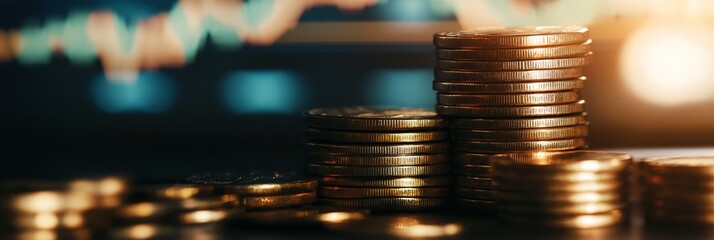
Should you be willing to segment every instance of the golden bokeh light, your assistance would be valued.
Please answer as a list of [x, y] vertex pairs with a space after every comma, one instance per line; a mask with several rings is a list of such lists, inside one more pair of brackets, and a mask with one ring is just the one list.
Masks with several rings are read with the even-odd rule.
[[620, 57], [621, 71], [626, 84], [634, 94], [644, 101], [663, 106], [673, 106], [701, 102], [714, 99], [714, 68], [710, 67], [714, 59], [714, 32], [711, 27], [692, 21], [679, 21], [670, 19], [666, 21], [653, 21], [646, 24], [634, 32], [626, 42]]
[[60, 193], [49, 191], [43, 191], [39, 192], [35, 192], [21, 195], [14, 199], [13, 206], [18, 210], [31, 213], [38, 213], [55, 212], [61, 210], [64, 206], [62, 195]]

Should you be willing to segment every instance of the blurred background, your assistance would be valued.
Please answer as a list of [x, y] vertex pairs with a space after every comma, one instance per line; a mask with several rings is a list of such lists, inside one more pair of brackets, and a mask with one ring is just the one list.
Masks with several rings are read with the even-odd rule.
[[383, 105], [433, 108], [436, 98], [431, 86], [435, 61], [432, 33], [484, 26], [560, 25], [584, 25], [590, 27], [595, 59], [585, 72], [588, 78], [584, 94], [591, 124], [590, 148], [697, 147], [714, 145], [714, 1], [704, 0], [283, 0], [77, 0], [55, 1], [31, 0], [0, 0], [0, 136], [4, 137], [0, 149], [0, 179], [35, 178], [57, 179], [120, 173], [140, 179], [181, 179], [197, 172], [252, 168], [301, 169], [302, 113], [307, 108], [352, 105]]

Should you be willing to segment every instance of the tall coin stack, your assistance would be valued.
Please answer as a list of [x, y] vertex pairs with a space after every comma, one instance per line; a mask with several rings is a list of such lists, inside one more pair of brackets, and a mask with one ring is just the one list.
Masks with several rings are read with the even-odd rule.
[[455, 148], [456, 196], [460, 206], [474, 210], [491, 211], [495, 209], [488, 159], [494, 153], [571, 150], [588, 146], [584, 138], [588, 133], [587, 123], [579, 90], [584, 86], [583, 67], [589, 60], [591, 53], [590, 39], [587, 28], [575, 27], [521, 27], [517, 28], [483, 28], [467, 31], [438, 33], [433, 36], [438, 60], [433, 88], [438, 91], [436, 111], [441, 115], [453, 117], [453, 134]]
[[435, 112], [421, 109], [352, 107], [339, 109], [312, 109], [305, 113], [307, 152], [306, 172], [315, 175], [319, 182], [318, 193], [318, 203], [326, 205], [365, 208], [377, 211], [415, 210], [440, 207], [444, 205], [450, 193], [451, 179], [450, 151], [447, 120], [438, 116]]
[[492, 161], [494, 182], [496, 186], [497, 211], [500, 218], [509, 222], [567, 228], [591, 228], [615, 225], [624, 220], [629, 200], [629, 176], [632, 169], [632, 156], [623, 152], [582, 151], [501, 154], [493, 157]]
[[652, 221], [694, 224], [714, 224], [714, 185], [712, 181], [714, 177], [714, 156], [702, 156], [700, 157], [672, 157], [648, 158], [643, 161], [643, 174], [645, 189], [644, 208], [647, 218]]

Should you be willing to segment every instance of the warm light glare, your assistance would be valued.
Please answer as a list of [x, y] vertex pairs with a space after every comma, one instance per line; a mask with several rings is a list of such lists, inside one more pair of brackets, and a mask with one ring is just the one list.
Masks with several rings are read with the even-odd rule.
[[74, 228], [81, 227], [84, 223], [84, 219], [80, 212], [68, 212], [62, 216], [62, 225], [68, 228]]
[[146, 224], [139, 224], [141, 225], [136, 225], [129, 228], [127, 232], [128, 232], [128, 237], [131, 239], [147, 239], [152, 237], [156, 235], [158, 231], [158, 229], [154, 226]]
[[53, 213], [40, 213], [35, 216], [34, 221], [34, 227], [38, 229], [53, 229], [57, 227], [59, 222], [57, 215]]
[[14, 202], [14, 206], [19, 210], [32, 213], [49, 212], [55, 212], [61, 209], [63, 206], [62, 198], [60, 194], [55, 192], [36, 192], [23, 195], [16, 198]]
[[356, 220], [360, 220], [364, 218], [363, 214], [356, 213], [342, 212], [332, 212], [328, 213], [324, 213], [319, 216], [319, 221], [329, 223], [341, 223], [347, 221]]
[[627, 84], [633, 93], [645, 101], [660, 105], [672, 106], [684, 104], [701, 102], [714, 99], [714, 69], [712, 65], [714, 61], [714, 33], [711, 26], [702, 26], [698, 24], [685, 22], [675, 23], [657, 23], [653, 22], [637, 30], [626, 42], [621, 56], [622, 74]]
[[415, 238], [428, 238], [441, 237], [452, 236], [457, 234], [461, 232], [461, 226], [457, 224], [433, 225], [421, 224], [417, 224], [411, 226], [399, 228], [394, 228], [392, 231], [393, 234], [400, 237]]
[[52, 231], [44, 230], [30, 230], [32, 231], [28, 231], [20, 233], [17, 238], [19, 240], [53, 240], [58, 239], [56, 233]]
[[158, 211], [158, 207], [151, 203], [139, 203], [137, 204], [132, 205], [125, 207], [122, 211], [122, 213], [127, 216], [134, 217], [140, 217], [138, 218], [148, 217], [152, 215]]
[[201, 210], [197, 211], [191, 212], [183, 216], [183, 223], [193, 224], [206, 223], [219, 221], [227, 217], [227, 213], [225, 211], [217, 210]]

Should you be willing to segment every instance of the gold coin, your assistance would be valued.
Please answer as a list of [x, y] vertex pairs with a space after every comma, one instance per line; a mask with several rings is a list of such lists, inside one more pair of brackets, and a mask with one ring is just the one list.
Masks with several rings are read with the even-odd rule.
[[258, 196], [244, 197], [242, 200], [244, 206], [249, 209], [265, 209], [284, 208], [289, 207], [309, 205], [315, 202], [317, 194], [315, 191], [312, 192], [303, 193], [287, 195], [267, 196]]
[[444, 93], [478, 94], [520, 93], [558, 92], [562, 91], [583, 89], [586, 77], [581, 77], [578, 79], [571, 80], [536, 82], [506, 83], [485, 83], [463, 82], [451, 82], [433, 81], [433, 89], [439, 92]]
[[465, 176], [456, 176], [456, 180], [455, 185], [458, 186], [466, 187], [470, 188], [487, 189], [494, 189], [492, 178], [477, 177]]
[[588, 39], [585, 43], [576, 44], [528, 48], [491, 49], [452, 49], [436, 48], [437, 59], [462, 60], [498, 61], [501, 60], [522, 60], [559, 58], [577, 56], [586, 54], [592, 51], [591, 45], [592, 41]]
[[338, 199], [320, 198], [317, 202], [318, 204], [327, 205], [348, 207], [361, 208], [368, 208], [374, 210], [417, 210], [442, 207], [446, 205], [447, 200], [443, 198], [425, 198], [403, 197], [393, 197], [391, 198], [376, 198], [354, 199]]
[[459, 208], [474, 211], [488, 213], [492, 213], [496, 212], [496, 202], [492, 200], [471, 199], [463, 198], [456, 198], [456, 204]]
[[456, 139], [466, 140], [487, 141], [527, 141], [548, 140], [574, 138], [584, 137], [588, 135], [588, 125], [580, 125], [578, 126], [574, 126], [550, 128], [527, 129], [511, 130], [478, 130], [456, 129], [453, 132]]
[[583, 76], [583, 70], [580, 66], [576, 68], [552, 69], [516, 71], [487, 71], [483, 72], [475, 71], [457, 71], [451, 70], [435, 69], [435, 80], [438, 82], [463, 82], [486, 83], [505, 83], [543, 81], [577, 78]]
[[305, 207], [272, 210], [247, 212], [239, 216], [238, 220], [242, 220], [246, 223], [250, 224], [275, 225], [283, 226], [288, 225], [311, 225], [340, 223], [367, 219], [370, 210], [330, 206], [303, 206]]
[[461, 164], [478, 165], [488, 165], [490, 164], [490, 160], [494, 154], [483, 154], [471, 153], [455, 152], [454, 155], [454, 162], [457, 163]]
[[336, 144], [314, 143], [306, 143], [307, 151], [316, 153], [338, 155], [363, 155], [388, 156], [430, 154], [446, 153], [450, 152], [449, 142], [433, 142], [431, 143], [421, 143], [399, 144]]
[[582, 203], [561, 203], [561, 202], [554, 204], [541, 204], [530, 202], [526, 203], [510, 202], [499, 202], [498, 207], [498, 211], [501, 212], [518, 214], [539, 215], [571, 215], [594, 214], [607, 212], [624, 209], [625, 204], [618, 202], [604, 202]]
[[423, 187], [446, 186], [452, 185], [452, 176], [420, 177], [403, 177], [381, 178], [365, 178], [341, 177], [319, 176], [318, 180], [321, 186], [338, 186], [361, 187]]
[[334, 109], [330, 108], [322, 109], [311, 109], [304, 114], [306, 126], [312, 128], [326, 129], [349, 130], [384, 131], [413, 130], [422, 129], [442, 129], [448, 127], [448, 121], [441, 117], [431, 110], [410, 108], [390, 108], [368, 107], [359, 106], [355, 107]]
[[401, 143], [424, 142], [446, 140], [448, 140], [448, 131], [409, 132], [354, 132], [336, 131], [315, 129], [309, 128], [306, 133], [306, 138], [312, 140], [334, 142], [365, 143]]
[[565, 91], [563, 92], [535, 93], [515, 94], [437, 94], [437, 103], [444, 105], [469, 106], [523, 106], [542, 105], [563, 104], [581, 101], [581, 97], [579, 91]]
[[487, 165], [474, 165], [462, 164], [458, 164], [454, 166], [454, 172], [458, 175], [464, 176], [485, 177], [490, 177], [490, 171], [491, 167]]
[[583, 112], [584, 108], [584, 101], [580, 101], [575, 103], [541, 106], [530, 106], [508, 107], [486, 107], [464, 106], [436, 105], [436, 109], [438, 113], [447, 116], [478, 118], [508, 118], [531, 117], [541, 117], [550, 116], [569, 115]]
[[509, 192], [503, 191], [497, 187], [498, 191], [494, 192], [495, 199], [499, 202], [528, 202], [577, 203], [593, 203], [602, 202], [625, 201], [627, 197], [616, 191], [592, 192], [562, 192], [554, 194], [533, 192], [529, 193], [525, 192], [515, 192], [517, 191]]
[[622, 222], [623, 218], [623, 214], [621, 210], [616, 210], [605, 213], [587, 214], [568, 216], [560, 216], [546, 217], [535, 215], [528, 215], [512, 214], [500, 212], [498, 214], [500, 218], [508, 222], [519, 224], [535, 225], [562, 228], [573, 228], [582, 229], [612, 226]]
[[287, 172], [283, 173], [277, 172], [265, 172], [256, 171], [252, 172], [212, 172], [197, 174], [186, 179], [185, 181], [196, 184], [207, 185], [214, 185], [215, 189], [227, 193], [237, 194], [241, 196], [249, 196], [256, 195], [260, 196], [269, 195], [282, 195], [314, 191], [317, 186], [317, 181], [314, 179], [306, 179], [302, 173], [294, 172]]
[[587, 124], [586, 113], [582, 113], [573, 115], [554, 117], [530, 118], [502, 119], [454, 119], [453, 124], [456, 129], [481, 129], [485, 130], [490, 129], [520, 129], [543, 128], [573, 126]]
[[510, 170], [519, 169], [529, 171], [560, 171], [583, 172], [623, 171], [625, 171], [632, 163], [632, 156], [626, 153], [601, 151], [594, 151], [580, 150], [578, 151], [548, 152], [515, 153], [494, 155], [491, 161], [496, 167]]
[[714, 192], [706, 192], [698, 193], [686, 191], [683, 189], [655, 189], [649, 188], [644, 195], [646, 198], [654, 200], [670, 201], [691, 203], [710, 204], [714, 203]]
[[677, 156], [675, 157], [668, 157], [648, 158], [643, 160], [644, 167], [650, 175], [666, 175], [675, 176], [673, 175], [692, 176], [700, 175], [707, 176], [714, 176], [714, 156]]
[[553, 69], [570, 68], [583, 67], [591, 62], [591, 54], [580, 57], [575, 57], [552, 59], [526, 60], [500, 61], [472, 61], [450, 60], [437, 60], [437, 68], [448, 70], [475, 71], [521, 71], [530, 70]]
[[466, 141], [456, 141], [456, 148], [458, 151], [478, 153], [488, 153], [511, 152], [551, 151], [556, 151], [577, 149], [586, 147], [587, 143], [584, 138], [576, 138], [572, 139], [545, 140], [541, 141], [527, 141], [505, 142]]
[[451, 168], [450, 164], [425, 165], [419, 166], [402, 166], [380, 167], [354, 167], [329, 165], [307, 164], [305, 171], [311, 174], [342, 177], [412, 177], [417, 176], [440, 175], [448, 174], [451, 172]]
[[380, 188], [372, 187], [366, 188], [322, 186], [318, 190], [318, 195], [322, 197], [331, 198], [370, 198], [393, 197], [447, 197], [450, 193], [450, 189], [447, 187], [428, 187], [412, 188], [408, 187], [404, 188]]
[[330, 155], [326, 155], [314, 153], [308, 153], [307, 158], [310, 163], [329, 165], [354, 166], [360, 166], [364, 167], [375, 166], [402, 166], [425, 165], [431, 165], [449, 162], [450, 159], [448, 154], [418, 155], [386, 156], [350, 156]]
[[647, 188], [654, 189], [676, 189], [685, 190], [689, 192], [714, 192], [714, 183], [711, 177], [707, 178], [694, 178], [690, 176], [682, 177], [684, 176], [673, 176], [651, 175], [649, 176], [644, 176], [644, 183]]
[[474, 199], [494, 200], [494, 191], [492, 190], [482, 189], [470, 188], [460, 187], [456, 187], [455, 190], [455, 196], [463, 198]]
[[613, 191], [620, 191], [626, 188], [626, 183], [619, 181], [596, 181], [578, 182], [563, 184], [543, 184], [540, 182], [530, 182], [517, 179], [511, 179], [503, 178], [493, 183], [500, 189], [506, 191], [513, 191], [536, 192], [550, 193], [573, 192], [590, 192]]
[[503, 170], [497, 166], [494, 166], [491, 173], [496, 183], [503, 180], [514, 181], [521, 181], [525, 183], [540, 184], [563, 184], [598, 181], [618, 181], [624, 183], [627, 181], [627, 174], [620, 172], [547, 172], [539, 174], [526, 174], [522, 171]]
[[540, 26], [538, 27], [484, 27], [456, 32], [442, 32], [434, 34], [433, 39], [434, 45], [439, 48], [476, 48], [474, 49], [486, 48], [490, 49], [497, 48], [519, 48], [574, 44], [586, 42], [589, 38], [588, 29], [583, 27], [562, 27]]
[[714, 213], [714, 205], [709, 202], [700, 202], [688, 200], [680, 199], [658, 199], [647, 196], [646, 195], [643, 202], [643, 206], [647, 209], [668, 209], [679, 212], [691, 211], [703, 213], [707, 213], [711, 212]]

